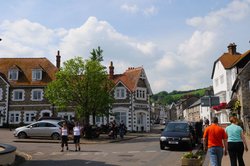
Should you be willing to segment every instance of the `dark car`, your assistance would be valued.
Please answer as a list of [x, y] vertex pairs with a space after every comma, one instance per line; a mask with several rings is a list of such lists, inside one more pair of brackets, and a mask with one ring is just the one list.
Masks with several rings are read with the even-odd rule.
[[191, 148], [195, 145], [194, 138], [194, 132], [193, 128], [188, 122], [184, 121], [171, 121], [173, 122], [169, 122], [164, 129], [161, 134], [160, 141], [160, 147], [162, 150], [166, 148], [164, 147], [169, 147], [180, 146], [178, 147], [186, 146]]

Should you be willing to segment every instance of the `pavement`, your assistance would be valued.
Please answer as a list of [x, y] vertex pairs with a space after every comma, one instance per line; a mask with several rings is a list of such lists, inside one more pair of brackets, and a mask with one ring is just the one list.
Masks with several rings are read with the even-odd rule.
[[[250, 151], [246, 152], [247, 151], [244, 151], [243, 158], [246, 166], [249, 166], [250, 164]], [[228, 154], [227, 156], [223, 156], [222, 161], [222, 166], [229, 166], [231, 165], [230, 163], [230, 159]], [[211, 166], [209, 162], [209, 156], [207, 153], [205, 160], [203, 164], [203, 166]], [[250, 149], [250, 136], [246, 136], [246, 140], [248, 147], [249, 151]]]

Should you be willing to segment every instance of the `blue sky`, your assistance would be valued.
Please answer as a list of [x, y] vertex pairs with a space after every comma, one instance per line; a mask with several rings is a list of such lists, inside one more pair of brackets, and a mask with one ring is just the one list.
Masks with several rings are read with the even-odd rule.
[[211, 74], [214, 61], [227, 50], [228, 43], [236, 42], [238, 52], [243, 53], [249, 50], [250, 46], [249, 42], [250, 38], [250, 0], [130, 0], [52, 0], [48, 1], [44, 0], [0, 0], [0, 37], [2, 40], [0, 43], [0, 57], [46, 57], [55, 64], [55, 57], [57, 50], [61, 51], [62, 60], [65, 61], [76, 56], [89, 57], [89, 52], [100, 45], [103, 51], [104, 60], [103, 65], [108, 66], [112, 60], [115, 67], [115, 73], [122, 73], [129, 67], [138, 67], [143, 66], [145, 70], [153, 91], [153, 93], [164, 91], [198, 89], [212, 85]]

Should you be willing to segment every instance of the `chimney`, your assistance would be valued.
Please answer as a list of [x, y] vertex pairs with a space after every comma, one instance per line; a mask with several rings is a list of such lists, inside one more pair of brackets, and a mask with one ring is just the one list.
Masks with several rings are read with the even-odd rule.
[[228, 46], [228, 53], [230, 53], [232, 55], [236, 55], [236, 46], [238, 46], [234, 43], [230, 43]]
[[59, 70], [60, 68], [60, 62], [61, 56], [60, 55], [60, 51], [58, 49], [56, 57], [56, 66]]
[[109, 70], [109, 78], [111, 78], [112, 79], [114, 75], [114, 68], [112, 60], [110, 63]]

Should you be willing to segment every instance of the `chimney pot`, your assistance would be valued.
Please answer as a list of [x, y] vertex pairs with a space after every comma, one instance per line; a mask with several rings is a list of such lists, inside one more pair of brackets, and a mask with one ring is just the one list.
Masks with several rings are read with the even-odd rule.
[[114, 75], [114, 68], [112, 60], [110, 63], [109, 70], [109, 78], [112, 79]]
[[58, 49], [56, 57], [56, 66], [59, 70], [60, 68], [60, 63], [61, 59], [60, 52]]
[[236, 55], [237, 51], [236, 53], [236, 49], [237, 45], [234, 43], [230, 43], [228, 46], [228, 53], [230, 53], [232, 55]]

